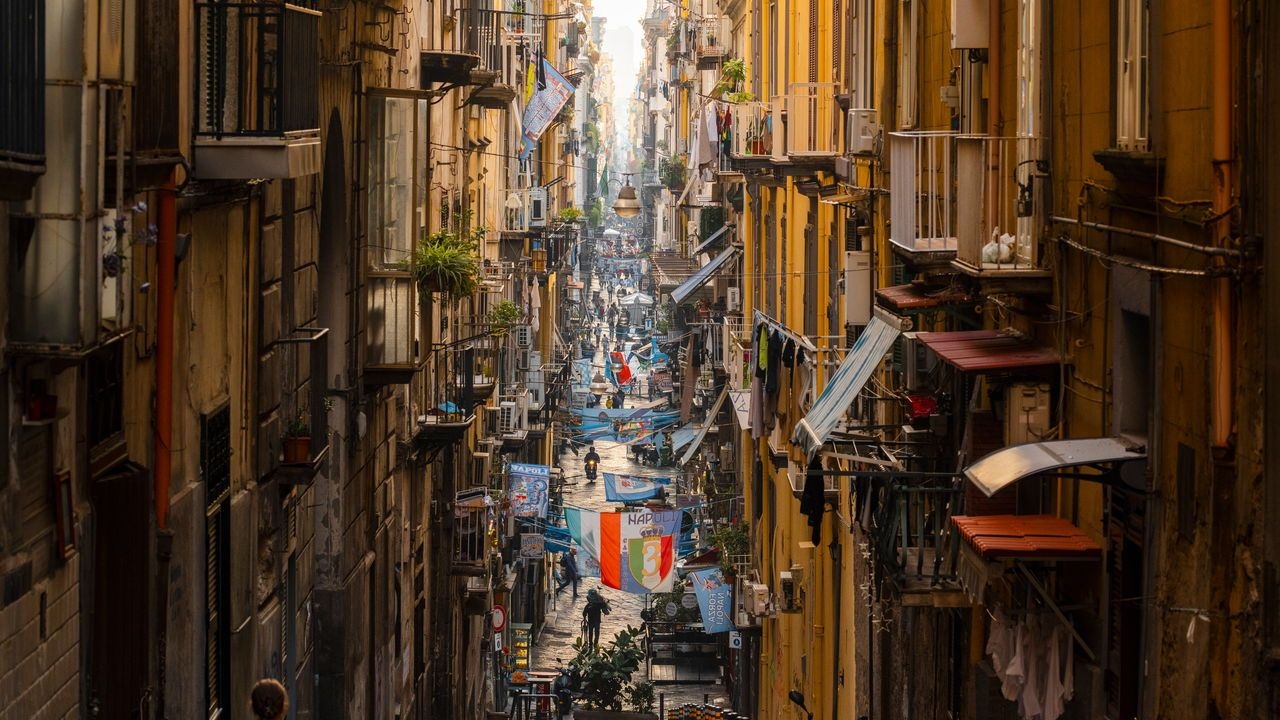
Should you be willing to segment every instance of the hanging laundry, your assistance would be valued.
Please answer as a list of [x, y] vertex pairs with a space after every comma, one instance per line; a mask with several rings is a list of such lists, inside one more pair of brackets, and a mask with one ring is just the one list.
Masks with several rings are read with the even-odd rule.
[[825, 512], [825, 480], [822, 474], [821, 456], [816, 456], [808, 465], [800, 505], [800, 512], [808, 517], [808, 524], [811, 529], [811, 541], [815, 546], [820, 544], [822, 519]]

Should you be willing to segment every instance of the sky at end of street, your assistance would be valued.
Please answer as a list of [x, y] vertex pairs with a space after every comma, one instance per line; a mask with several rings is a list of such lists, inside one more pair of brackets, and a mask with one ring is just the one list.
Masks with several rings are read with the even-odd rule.
[[629, 108], [629, 100], [634, 93], [636, 75], [641, 57], [640, 42], [643, 35], [640, 23], [645, 11], [646, 0], [593, 0], [593, 15], [606, 18], [604, 51], [612, 56], [614, 63], [614, 76], [615, 94], [611, 100], [614, 109], [615, 123], [620, 135], [626, 135], [626, 114]]

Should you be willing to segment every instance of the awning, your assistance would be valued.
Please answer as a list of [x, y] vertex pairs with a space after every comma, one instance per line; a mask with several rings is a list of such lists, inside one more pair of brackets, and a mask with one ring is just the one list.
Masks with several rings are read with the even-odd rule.
[[1091, 438], [1048, 441], [1011, 446], [986, 455], [963, 471], [968, 480], [989, 497], [1006, 487], [1023, 479], [1041, 473], [1066, 467], [1118, 463], [1147, 458], [1146, 449], [1116, 438]]
[[951, 518], [962, 537], [985, 560], [1014, 559], [1056, 560], [1077, 559], [1092, 559], [1101, 557], [1102, 547], [1077, 527], [1065, 519], [1049, 515], [1026, 516], [1016, 515], [992, 515], [988, 516], [955, 516]]
[[896, 313], [918, 312], [933, 309], [944, 305], [965, 303], [971, 299], [966, 292], [954, 287], [950, 287], [934, 290], [908, 283], [901, 285], [879, 288], [875, 292], [878, 304]]
[[751, 400], [751, 394], [749, 390], [729, 390], [729, 397], [734, 409], [740, 428], [745, 430], [749, 428], [749, 419]]
[[716, 418], [728, 394], [728, 389], [722, 391], [717, 400], [708, 412], [704, 424], [700, 427], [694, 440], [689, 446], [679, 460], [677, 464], [681, 467], [687, 464], [698, 450], [710, 427], [715, 424]]
[[693, 254], [696, 256], [706, 251], [711, 247], [721, 241], [734, 226], [731, 224], [726, 224], [713, 233], [706, 239], [696, 247]]
[[1059, 364], [1059, 355], [1050, 349], [1037, 346], [1019, 335], [991, 330], [977, 331], [927, 332], [917, 332], [916, 339], [932, 350], [945, 362], [962, 371], [973, 372], [1033, 367]]
[[874, 315], [833, 375], [829, 379], [807, 415], [797, 425], [793, 433], [792, 442], [804, 448], [809, 457], [821, 447], [867, 382], [900, 333], [900, 329]]
[[648, 294], [637, 292], [625, 296], [619, 301], [622, 306], [652, 306], [654, 303], [654, 298]]
[[736, 248], [730, 247], [697, 271], [671, 292], [671, 298], [677, 304], [681, 303], [707, 282], [717, 272], [725, 267], [734, 259], [738, 252]]

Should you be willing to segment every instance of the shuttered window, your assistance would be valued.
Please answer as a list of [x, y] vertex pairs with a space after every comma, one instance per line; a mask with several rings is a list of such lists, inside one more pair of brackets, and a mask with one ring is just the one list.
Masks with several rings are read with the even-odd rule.
[[809, 0], [808, 35], [808, 82], [813, 83], [818, 82], [818, 8], [818, 0]]
[[918, 82], [918, 59], [919, 7], [921, 0], [901, 0], [899, 43], [901, 50], [899, 69], [899, 124], [902, 129], [911, 129], [917, 126]]
[[230, 587], [230, 521], [229, 500], [231, 479], [230, 410], [229, 405], [213, 413], [202, 417], [200, 442], [201, 472], [206, 489], [206, 697], [207, 714], [210, 719], [230, 716], [230, 621], [229, 607]]
[[814, 336], [818, 334], [818, 295], [819, 273], [818, 262], [819, 254], [816, 224], [817, 220], [816, 212], [811, 209], [808, 215], [808, 221], [805, 227], [804, 292], [804, 331], [807, 336]]

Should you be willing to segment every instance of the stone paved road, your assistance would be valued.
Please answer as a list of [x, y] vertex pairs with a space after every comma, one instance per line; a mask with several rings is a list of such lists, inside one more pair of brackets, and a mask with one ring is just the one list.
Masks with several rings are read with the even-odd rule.
[[[602, 643], [628, 625], [640, 626], [644, 597], [603, 587], [597, 578], [584, 578], [579, 590], [579, 598], [574, 601], [568, 589], [556, 596], [554, 610], [549, 616], [546, 627], [533, 648], [531, 667], [537, 670], [553, 670], [560, 666], [556, 659], [567, 661], [574, 656], [573, 643], [580, 635], [581, 611], [589, 588], [598, 588], [610, 602], [611, 613], [605, 616], [601, 628]], [[728, 707], [723, 685], [714, 683], [679, 683], [658, 685], [657, 691], [665, 696], [666, 708], [691, 702], [702, 703], [705, 695], [714, 703]], [[564, 502], [568, 505], [600, 510], [611, 509], [615, 504], [605, 502], [603, 481], [585, 485], [580, 477], [577, 485], [568, 485], [564, 492]], [[653, 471], [628, 460], [625, 446], [613, 443], [597, 443], [596, 448], [602, 457], [600, 471], [646, 474]], [[567, 477], [581, 475], [581, 459], [570, 452], [560, 458]], [[603, 353], [597, 353], [596, 364], [603, 363]], [[636, 407], [628, 397], [627, 407]]]

